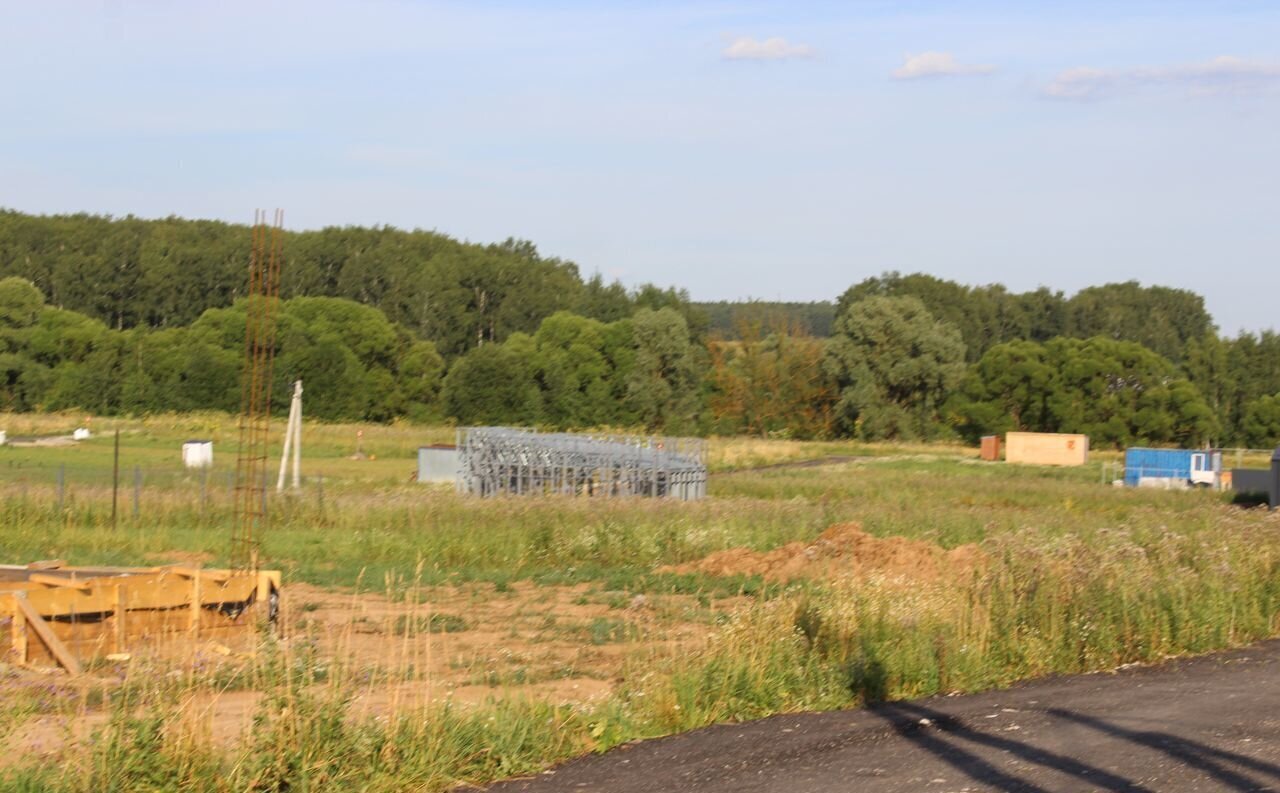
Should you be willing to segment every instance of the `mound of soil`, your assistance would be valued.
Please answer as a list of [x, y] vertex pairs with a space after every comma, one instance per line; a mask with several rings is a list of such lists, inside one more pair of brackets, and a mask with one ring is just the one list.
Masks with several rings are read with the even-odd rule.
[[793, 542], [771, 551], [754, 551], [744, 548], [733, 548], [713, 553], [699, 560], [685, 564], [660, 568], [659, 572], [698, 573], [720, 576], [759, 575], [767, 580], [782, 582], [801, 578], [890, 576], [930, 582], [970, 573], [982, 564], [985, 556], [978, 546], [971, 544], [960, 546], [948, 551], [933, 543], [899, 537], [878, 538], [863, 532], [857, 522], [831, 526], [812, 543]]

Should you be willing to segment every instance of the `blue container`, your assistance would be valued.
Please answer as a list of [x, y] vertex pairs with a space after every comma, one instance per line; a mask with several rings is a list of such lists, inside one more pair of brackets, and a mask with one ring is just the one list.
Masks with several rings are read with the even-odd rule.
[[1167, 479], [1183, 481], [1189, 484], [1212, 484], [1217, 482], [1217, 474], [1221, 469], [1221, 452], [1169, 449], [1135, 448], [1126, 449], [1124, 482], [1128, 486], [1138, 486], [1141, 479]]

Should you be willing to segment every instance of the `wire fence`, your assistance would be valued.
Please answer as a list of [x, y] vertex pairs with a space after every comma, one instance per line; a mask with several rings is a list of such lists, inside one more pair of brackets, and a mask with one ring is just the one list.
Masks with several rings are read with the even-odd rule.
[[[113, 468], [59, 464], [51, 466], [6, 466], [0, 473], [0, 495], [7, 517], [40, 515], [96, 523], [137, 522], [172, 518], [176, 514], [187, 520], [223, 521], [233, 514], [238, 492], [235, 470], [165, 466], [121, 465], [117, 476]], [[322, 514], [326, 506], [326, 478], [321, 475], [302, 477], [299, 488], [276, 491], [275, 475], [264, 471], [259, 495], [263, 512], [290, 512], [303, 505]]]

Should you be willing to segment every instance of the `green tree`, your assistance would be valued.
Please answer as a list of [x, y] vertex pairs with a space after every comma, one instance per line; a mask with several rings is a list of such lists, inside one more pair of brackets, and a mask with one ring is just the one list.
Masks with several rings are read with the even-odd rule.
[[44, 309], [44, 296], [29, 280], [11, 276], [0, 280], [0, 403], [6, 411], [27, 411], [39, 405], [52, 378], [46, 366], [31, 358], [31, 345], [32, 329]]
[[1115, 340], [1138, 342], [1170, 361], [1179, 362], [1183, 360], [1191, 343], [1205, 338], [1214, 331], [1212, 320], [1205, 308], [1203, 298], [1189, 291], [1159, 286], [1144, 287], [1135, 281], [1085, 288], [1067, 302], [1067, 334], [1079, 338], [1102, 336]]
[[959, 390], [946, 404], [952, 422], [968, 440], [975, 441], [982, 434], [1039, 429], [1050, 424], [1049, 401], [1056, 375], [1044, 345], [1028, 341], [1015, 341], [991, 347], [967, 373]]
[[20, 277], [10, 276], [0, 280], [0, 328], [11, 329], [28, 328], [36, 322], [45, 303], [43, 294], [28, 280]]
[[692, 303], [687, 290], [670, 287], [664, 289], [652, 283], [644, 283], [632, 292], [632, 301], [636, 309], [649, 309], [657, 312], [664, 308], [673, 310], [684, 318], [686, 327], [691, 339], [699, 343], [705, 338], [709, 325], [709, 318], [696, 304]]
[[577, 428], [604, 425], [614, 419], [611, 382], [614, 372], [604, 349], [604, 323], [565, 312], [557, 312], [543, 321], [533, 338], [537, 349], [533, 358], [535, 373], [542, 391], [545, 419], [552, 425], [563, 428]]
[[1095, 446], [1122, 446], [1136, 442], [1198, 446], [1216, 433], [1218, 426], [1212, 410], [1197, 389], [1169, 361], [1138, 344], [1099, 337], [1087, 340], [1056, 338], [1043, 345], [1019, 341], [991, 348], [971, 371], [960, 394], [947, 405], [964, 435], [969, 437], [1012, 429], [1087, 434]]
[[541, 419], [540, 397], [526, 358], [521, 355], [527, 337], [515, 339], [512, 345], [487, 344], [473, 350], [453, 363], [443, 381], [442, 396], [445, 413], [462, 424], [479, 425], [502, 424], [533, 425]]
[[435, 418], [439, 413], [438, 402], [444, 368], [444, 361], [431, 342], [404, 339], [405, 349], [397, 364], [397, 376], [400, 397], [404, 401], [397, 412], [420, 421]]
[[619, 282], [606, 283], [600, 273], [595, 273], [585, 282], [580, 300], [576, 310], [579, 315], [607, 323], [625, 319], [633, 313], [635, 307], [631, 296], [623, 285]]
[[646, 308], [638, 311], [629, 322], [634, 342], [634, 358], [631, 363], [627, 389], [627, 405], [636, 419], [650, 429], [664, 429], [674, 432], [686, 431], [695, 425], [698, 406], [697, 399], [702, 365], [696, 348], [692, 343], [688, 326], [684, 316], [670, 306], [655, 310]]
[[1061, 333], [1063, 328], [1065, 303], [1063, 295], [1044, 288], [1022, 294], [1012, 294], [1002, 285], [968, 286], [920, 273], [906, 275], [890, 272], [863, 281], [847, 290], [836, 304], [836, 317], [843, 315], [853, 303], [874, 296], [916, 297], [934, 317], [957, 328], [965, 345], [968, 361], [976, 361], [993, 345], [1012, 340], [1046, 340]]
[[935, 319], [920, 300], [912, 297], [872, 297], [852, 303], [837, 319], [833, 337], [829, 340], [824, 365], [839, 387], [841, 393], [835, 411], [837, 429], [843, 433], [869, 439], [930, 437], [939, 433], [938, 409], [964, 375], [964, 345], [957, 329]]
[[1243, 333], [1233, 340], [1226, 341], [1226, 358], [1225, 371], [1218, 384], [1226, 393], [1224, 410], [1228, 432], [1236, 442], [1245, 443], [1247, 434], [1244, 425], [1246, 409], [1249, 404], [1262, 397], [1280, 393], [1280, 333], [1273, 331], [1264, 331], [1258, 334]]
[[329, 420], [374, 417], [369, 413], [381, 414], [379, 400], [387, 394], [374, 391], [369, 372], [358, 357], [337, 334], [327, 333], [310, 340], [305, 344], [287, 350], [276, 366], [282, 375], [274, 387], [276, 401], [287, 399], [292, 390], [288, 386], [293, 380], [302, 379], [307, 413], [313, 417]]
[[1244, 440], [1250, 448], [1269, 448], [1280, 445], [1280, 394], [1255, 398], [1245, 406], [1241, 427]]

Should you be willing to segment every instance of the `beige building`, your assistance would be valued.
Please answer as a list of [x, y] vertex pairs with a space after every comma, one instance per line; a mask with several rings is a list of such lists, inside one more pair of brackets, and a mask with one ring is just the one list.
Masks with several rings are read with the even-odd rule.
[[1086, 464], [1088, 456], [1089, 440], [1085, 435], [1071, 434], [1019, 432], [1010, 432], [1005, 435], [1005, 462], [1047, 465], [1075, 466]]

